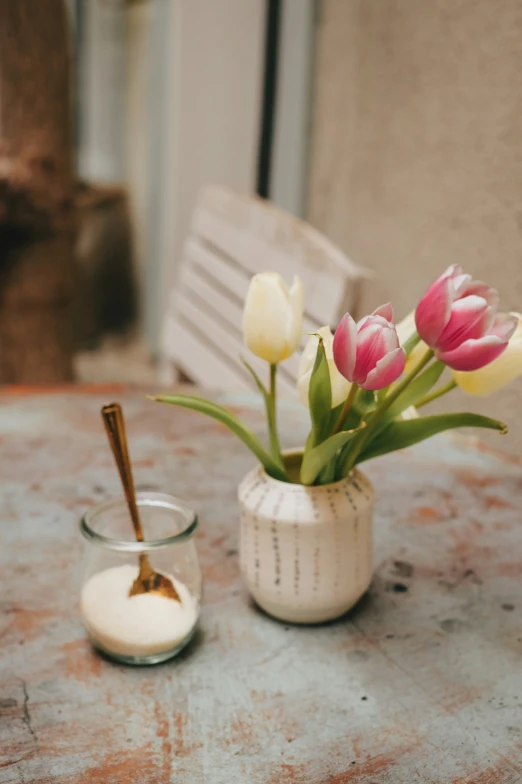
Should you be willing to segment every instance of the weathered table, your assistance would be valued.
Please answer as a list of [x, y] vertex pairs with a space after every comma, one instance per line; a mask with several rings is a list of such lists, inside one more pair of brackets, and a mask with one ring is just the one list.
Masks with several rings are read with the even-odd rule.
[[[89, 389], [41, 394], [8, 390], [0, 396], [0, 782], [66, 784], [200, 784], [382, 784], [511, 784], [522, 781], [522, 468], [442, 437], [368, 465], [367, 470], [377, 489], [375, 579], [369, 594], [348, 618], [317, 628], [291, 627], [271, 620], [252, 606], [240, 581], [237, 559], [238, 526], [234, 487], [253, 459], [225, 429], [202, 416], [145, 401], [140, 390]], [[78, 614], [78, 568], [81, 544], [76, 521], [86, 507], [121, 492], [100, 421], [99, 407], [111, 397], [124, 402], [137, 481], [142, 488], [161, 489], [186, 497], [200, 512], [199, 549], [207, 582], [200, 634], [182, 657], [155, 668], [132, 669], [114, 665], [95, 654], [86, 640]], [[293, 446], [303, 438], [303, 413], [288, 407], [283, 411], [283, 440]], [[262, 413], [237, 397], [235, 404], [256, 430], [262, 431]]]

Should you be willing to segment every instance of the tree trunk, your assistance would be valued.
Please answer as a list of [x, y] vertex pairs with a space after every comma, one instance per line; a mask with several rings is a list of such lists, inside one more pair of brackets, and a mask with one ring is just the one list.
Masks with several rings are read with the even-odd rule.
[[0, 0], [0, 383], [39, 383], [71, 380], [73, 376], [71, 310], [73, 278], [74, 207], [75, 180], [72, 161], [69, 33], [64, 0]]

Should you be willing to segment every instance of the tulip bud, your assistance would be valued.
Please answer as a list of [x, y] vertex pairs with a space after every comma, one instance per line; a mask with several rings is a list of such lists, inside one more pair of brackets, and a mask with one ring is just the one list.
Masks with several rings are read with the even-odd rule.
[[302, 330], [303, 308], [303, 294], [301, 280], [296, 276], [289, 290], [281, 276], [274, 272], [264, 272], [256, 275], [252, 278], [245, 302], [243, 317], [243, 331], [245, 344], [254, 354], [272, 364], [276, 364], [292, 355], [299, 346]]
[[[325, 326], [318, 330], [318, 334], [322, 337], [330, 377], [332, 404], [333, 409], [345, 401], [349, 392], [350, 384], [338, 371], [333, 358], [333, 336], [329, 326]], [[316, 358], [319, 340], [316, 335], [311, 335], [302, 353], [298, 373], [297, 386], [301, 402], [308, 408], [309, 402], [309, 389], [311, 377]]]
[[510, 338], [506, 348], [501, 355], [485, 366], [470, 372], [453, 371], [453, 376], [456, 383], [467, 393], [479, 396], [488, 395], [503, 387], [513, 380], [522, 375], [522, 315], [517, 313], [509, 314], [517, 320], [517, 325], [515, 331]]
[[333, 353], [336, 366], [345, 379], [367, 390], [376, 390], [386, 387], [395, 381], [403, 372], [406, 358], [404, 349], [400, 347], [396, 330], [393, 321], [393, 310], [390, 303], [377, 309], [372, 315], [364, 317], [357, 324], [348, 313], [343, 317], [335, 333], [333, 344]]
[[422, 340], [435, 351], [436, 357], [454, 370], [471, 371], [483, 367], [498, 357], [506, 349], [509, 339], [515, 330], [517, 323], [516, 319], [507, 314], [497, 313], [498, 294], [495, 290], [463, 273], [461, 266], [453, 265], [429, 288], [417, 307], [415, 317], [417, 330]]

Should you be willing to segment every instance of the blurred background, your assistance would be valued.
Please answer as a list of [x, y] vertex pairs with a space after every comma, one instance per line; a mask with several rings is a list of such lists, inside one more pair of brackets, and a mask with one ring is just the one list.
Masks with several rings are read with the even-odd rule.
[[[504, 0], [501, 13], [491, 0], [384, 0], [378, 3], [361, 0], [18, 0], [0, 9], [0, 238], [3, 258], [0, 282], [0, 381], [5, 382], [157, 382], [163, 324], [178, 277], [183, 247], [201, 187], [213, 182], [243, 194], [257, 194], [321, 231], [357, 266], [373, 272], [365, 281], [365, 302], [393, 301], [399, 319], [411, 309], [432, 279], [453, 262], [500, 289], [504, 309], [521, 310], [522, 164], [522, 2]], [[507, 418], [517, 419], [520, 387], [515, 386], [496, 397]]]

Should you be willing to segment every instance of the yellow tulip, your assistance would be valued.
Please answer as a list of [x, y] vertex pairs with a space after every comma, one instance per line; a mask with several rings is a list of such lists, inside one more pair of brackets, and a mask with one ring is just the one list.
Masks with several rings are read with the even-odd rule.
[[301, 280], [296, 276], [291, 287], [289, 289], [281, 276], [274, 272], [264, 272], [256, 275], [252, 278], [245, 302], [243, 317], [243, 332], [245, 345], [257, 356], [273, 365], [291, 356], [299, 346], [302, 333], [303, 307], [303, 292]]
[[[396, 329], [400, 345], [403, 346], [408, 339], [416, 332], [415, 315], [415, 311], [413, 310], [399, 323], [396, 325]], [[422, 341], [418, 343], [409, 354], [406, 360], [405, 373], [407, 373], [413, 366], [417, 364], [429, 347]]]
[[[330, 376], [333, 409], [345, 401], [348, 396], [351, 385], [338, 371], [333, 358], [333, 336], [329, 326], [325, 326], [318, 330], [318, 334], [322, 337]], [[318, 342], [318, 337], [311, 335], [302, 353], [298, 373], [297, 387], [301, 401], [307, 408], [309, 404], [308, 396], [310, 381], [316, 357]]]
[[468, 372], [452, 371], [455, 382], [467, 393], [478, 396], [488, 395], [503, 387], [518, 377], [522, 375], [522, 314], [512, 313], [518, 320], [518, 324], [514, 333], [509, 340], [508, 346], [500, 356], [487, 365], [477, 370]]

